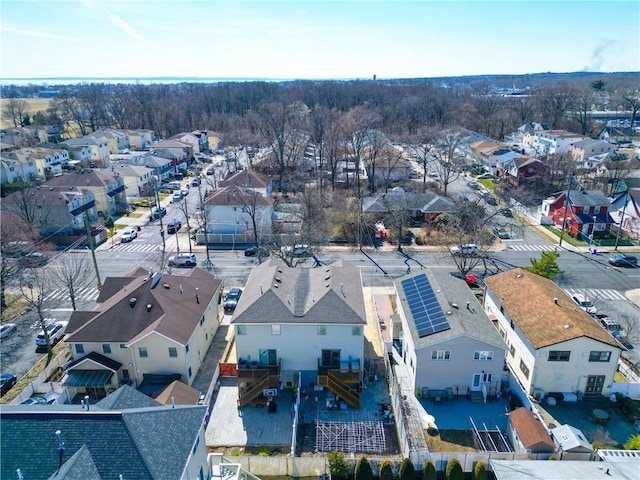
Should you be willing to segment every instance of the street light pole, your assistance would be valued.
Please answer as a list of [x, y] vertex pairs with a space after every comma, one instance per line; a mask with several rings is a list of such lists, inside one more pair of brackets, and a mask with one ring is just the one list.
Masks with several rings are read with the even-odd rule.
[[568, 188], [565, 201], [563, 221], [561, 230], [560, 235], [559, 247], [563, 246], [562, 245], [562, 242], [565, 234], [566, 222], [569, 204], [569, 199], [572, 183], [572, 178], [573, 177], [569, 176], [569, 181]]

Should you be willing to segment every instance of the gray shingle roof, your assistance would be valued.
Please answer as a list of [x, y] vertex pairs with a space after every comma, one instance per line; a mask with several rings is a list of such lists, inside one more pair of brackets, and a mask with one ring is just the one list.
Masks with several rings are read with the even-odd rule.
[[0, 478], [14, 478], [18, 467], [26, 480], [49, 479], [58, 469], [58, 441], [54, 432], [60, 430], [65, 449], [63, 457], [64, 467], [55, 479], [117, 479], [120, 475], [128, 479], [171, 479], [180, 478], [196, 439], [200, 433], [206, 413], [206, 406], [189, 406], [138, 408], [119, 411], [106, 411], [94, 406], [90, 411], [65, 409], [54, 405], [33, 409], [9, 405], [0, 410], [0, 445], [2, 452]]
[[93, 406], [105, 410], [119, 411], [134, 408], [143, 408], [160, 407], [162, 404], [156, 401], [143, 393], [140, 392], [134, 388], [127, 385], [123, 385], [115, 391], [99, 401]]
[[295, 324], [348, 324], [361, 325], [366, 323], [366, 317], [362, 287], [359, 269], [343, 261], [338, 261], [330, 265], [311, 269], [287, 267], [281, 260], [272, 258], [252, 270], [242, 296], [235, 311], [232, 323], [237, 324], [284, 323]]
[[[464, 280], [452, 276], [447, 272], [437, 269], [428, 268], [416, 274], [404, 276], [394, 281], [395, 288], [399, 295], [403, 310], [407, 318], [408, 327], [416, 349], [464, 335], [477, 339], [506, 350], [504, 342], [478, 302], [475, 296]], [[451, 328], [447, 330], [419, 338], [402, 286], [402, 280], [424, 274], [425, 274], [435, 294], [439, 304]], [[454, 308], [453, 304], [457, 304], [458, 308]], [[467, 302], [471, 305], [467, 309]]]
[[569, 197], [571, 203], [575, 206], [589, 207], [590, 206], [606, 206], [610, 205], [610, 203], [606, 196], [601, 191], [597, 190], [593, 190], [589, 191], [585, 190], [571, 190]]

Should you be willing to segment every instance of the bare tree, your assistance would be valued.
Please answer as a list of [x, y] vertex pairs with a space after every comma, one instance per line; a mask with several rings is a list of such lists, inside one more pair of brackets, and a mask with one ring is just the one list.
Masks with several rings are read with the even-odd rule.
[[629, 90], [624, 93], [622, 93], [621, 97], [622, 105], [631, 112], [629, 117], [630, 123], [630, 127], [632, 128], [640, 110], [640, 90]]
[[567, 84], [559, 84], [542, 88], [536, 92], [536, 97], [543, 117], [548, 119], [551, 129], [555, 129], [560, 127], [564, 116], [574, 107], [575, 97], [575, 89], [573, 85]]
[[39, 188], [27, 187], [19, 190], [8, 196], [3, 199], [2, 208], [3, 212], [11, 213], [20, 218], [23, 222], [36, 228], [46, 225], [50, 210], [49, 206], [44, 196], [40, 194]]
[[63, 255], [60, 255], [58, 260], [49, 268], [52, 281], [64, 288], [67, 292], [71, 301], [73, 310], [77, 310], [77, 301], [78, 295], [81, 290], [95, 285], [96, 279], [88, 252], [69, 252]]
[[28, 111], [29, 104], [25, 100], [17, 98], [11, 98], [6, 101], [3, 109], [3, 113], [6, 118], [10, 118], [15, 128], [24, 126], [24, 119]]
[[35, 268], [31, 269], [23, 269], [20, 271], [19, 288], [21, 294], [30, 309], [36, 312], [38, 322], [45, 335], [47, 355], [46, 365], [50, 364], [53, 354], [53, 346], [47, 330], [45, 313], [46, 309], [54, 307], [55, 300], [51, 299], [50, 294], [55, 287], [55, 283], [50, 275], [50, 269], [46, 268]]
[[466, 164], [466, 160], [463, 156], [458, 154], [457, 150], [461, 144], [464, 137], [464, 132], [460, 129], [455, 128], [445, 130], [437, 133], [433, 140], [433, 144], [434, 148], [431, 149], [431, 164], [438, 175], [436, 181], [443, 187], [443, 195], [447, 196], [449, 185], [458, 179], [463, 168]]

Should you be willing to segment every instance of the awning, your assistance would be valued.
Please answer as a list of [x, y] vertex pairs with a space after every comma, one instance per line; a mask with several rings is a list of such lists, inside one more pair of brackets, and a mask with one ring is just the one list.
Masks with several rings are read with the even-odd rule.
[[114, 372], [103, 370], [77, 370], [73, 371], [69, 371], [66, 378], [63, 383], [63, 386], [84, 387], [102, 387], [108, 384]]
[[125, 188], [124, 184], [120, 186], [107, 192], [107, 196], [112, 197], [119, 193], [124, 192]]

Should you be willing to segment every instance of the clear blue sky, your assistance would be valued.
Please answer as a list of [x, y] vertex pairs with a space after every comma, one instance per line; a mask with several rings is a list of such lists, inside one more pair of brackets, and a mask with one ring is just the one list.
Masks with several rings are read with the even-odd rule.
[[126, 0], [60, 1], [0, 0], [0, 74], [1, 78], [197, 76], [201, 77], [318, 78], [393, 78], [579, 71], [640, 71], [640, 2], [636, 0], [618, 1], [493, 1], [362, 1]]

